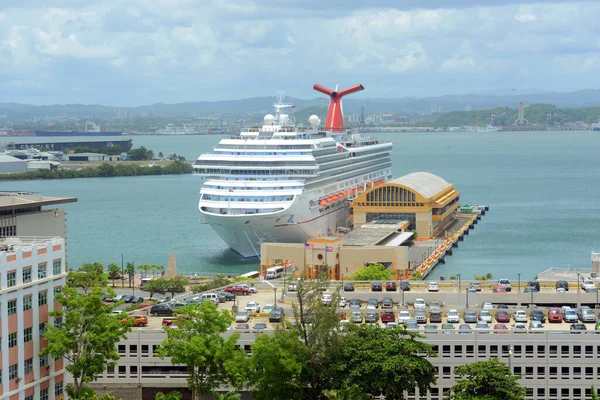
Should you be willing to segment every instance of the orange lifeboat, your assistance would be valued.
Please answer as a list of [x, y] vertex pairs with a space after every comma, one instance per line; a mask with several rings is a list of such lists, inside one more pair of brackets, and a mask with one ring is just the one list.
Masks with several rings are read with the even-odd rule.
[[355, 194], [356, 190], [357, 189], [353, 188], [350, 190], [350, 194]]
[[362, 191], [363, 189], [364, 191], [364, 187], [365, 186], [361, 185], [357, 188]]
[[344, 194], [344, 197], [348, 196], [349, 192], [347, 191], [346, 191], [342, 194]]
[[326, 200], [321, 200], [319, 203], [320, 206], [326, 206], [327, 202]]

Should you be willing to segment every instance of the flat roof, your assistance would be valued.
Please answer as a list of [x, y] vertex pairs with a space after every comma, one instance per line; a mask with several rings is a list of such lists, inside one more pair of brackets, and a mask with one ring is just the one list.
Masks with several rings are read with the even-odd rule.
[[403, 243], [414, 235], [414, 232], [402, 232], [393, 237], [387, 244], [386, 242], [385, 246], [396, 247], [402, 245]]
[[62, 198], [58, 197], [46, 197], [34, 192], [6, 192], [0, 191], [0, 210], [12, 210], [33, 207], [39, 207], [59, 204], [72, 203], [76, 202], [79, 200], [74, 197], [66, 197]]
[[401, 229], [406, 223], [406, 221], [399, 221], [401, 222], [387, 224], [383, 223], [368, 223], [357, 228], [342, 236], [342, 244], [345, 246], [371, 246], [376, 245]]

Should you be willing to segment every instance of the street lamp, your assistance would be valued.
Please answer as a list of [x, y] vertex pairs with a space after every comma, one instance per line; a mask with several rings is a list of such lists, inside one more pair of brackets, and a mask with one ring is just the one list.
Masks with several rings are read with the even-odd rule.
[[518, 276], [518, 283], [517, 287], [518, 289], [518, 293], [520, 293], [520, 280], [521, 274], [519, 271]]
[[466, 292], [466, 307], [468, 310], [469, 306], [469, 293], [468, 288], [465, 288]]
[[122, 272], [121, 274], [122, 282], [122, 287], [124, 287], [124, 257], [122, 253], [122, 264], [121, 268]]
[[513, 345], [509, 345], [509, 352], [508, 367], [511, 373], [512, 373], [512, 361], [513, 349]]
[[135, 277], [136, 279], [135, 270], [135, 262], [132, 262], [133, 272], [133, 295], [135, 298]]
[[276, 291], [277, 293], [277, 289], [275, 286], [274, 291], [274, 305], [278, 304], [277, 303], [277, 298]]
[[458, 293], [460, 293], [461, 289], [461, 273], [457, 273], [458, 283]]
[[577, 272], [577, 278], [578, 276], [577, 285], [577, 305], [579, 308], [580, 304], [580, 291], [581, 287], [580, 282], [580, 274], [581, 273]]

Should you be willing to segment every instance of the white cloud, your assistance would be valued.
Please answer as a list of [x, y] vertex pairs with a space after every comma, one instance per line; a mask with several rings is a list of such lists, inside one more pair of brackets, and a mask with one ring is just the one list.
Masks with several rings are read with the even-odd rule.
[[443, 70], [456, 71], [463, 71], [472, 69], [476, 66], [476, 62], [472, 57], [468, 56], [469, 57], [455, 57], [451, 59], [444, 60], [441, 67]]
[[536, 21], [535, 20], [537, 19], [536, 15], [532, 14], [516, 14], [515, 16], [515, 20], [516, 20], [523, 23]]

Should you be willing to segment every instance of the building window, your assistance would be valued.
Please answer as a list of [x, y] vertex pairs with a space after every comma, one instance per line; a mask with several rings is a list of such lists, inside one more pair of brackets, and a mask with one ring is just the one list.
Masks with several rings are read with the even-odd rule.
[[14, 364], [9, 366], [9, 380], [11, 380], [17, 377], [18, 375], [18, 364]]
[[137, 345], [130, 345], [130, 354], [137, 354]]
[[32, 296], [28, 296], [23, 298], [23, 311], [27, 311], [32, 309]]
[[55, 397], [61, 396], [63, 393], [63, 383], [62, 381], [60, 382], [55, 384]]
[[48, 388], [46, 388], [41, 390], [40, 391], [40, 400], [48, 400]]
[[126, 353], [126, 346], [124, 345], [118, 345], [118, 353], [121, 355], [125, 355]]
[[53, 275], [57, 275], [61, 274], [61, 260], [59, 260], [53, 262]]
[[47, 291], [43, 291], [38, 293], [38, 305], [41, 306], [46, 305], [47, 303], [47, 295], [48, 297]]
[[13, 272], [9, 272], [7, 275], [7, 287], [12, 287], [16, 285], [16, 273], [14, 270]]
[[11, 315], [12, 315], [16, 314], [17, 310], [17, 300], [15, 299], [13, 300], [9, 300], [7, 303], [7, 309], [9, 317]]
[[38, 265], [38, 279], [43, 279], [47, 277], [47, 264], [45, 263]]
[[29, 373], [33, 371], [33, 358], [29, 358], [24, 361], [24, 372], [25, 374]]
[[32, 339], [32, 327], [30, 327], [24, 329], [24, 341], [25, 343], [31, 341]]
[[133, 375], [137, 375], [138, 371], [138, 370], [137, 366], [130, 366], [130, 375], [135, 376]]
[[44, 367], [48, 365], [48, 355], [43, 355], [45, 356], [40, 356], [40, 368]]
[[40, 338], [41, 337], [43, 337], [46, 332], [46, 323], [48, 322], [43, 322], [45, 323], [40, 323], [38, 327], [39, 331]]
[[55, 287], [53, 290], [54, 294], [60, 293], [61, 291], [61, 287], [59, 286], [60, 287]]
[[23, 283], [28, 283], [32, 281], [32, 274], [31, 267], [30, 267], [22, 269], [22, 273]]
[[55, 328], [60, 329], [62, 326], [62, 317], [60, 317], [56, 316], [55, 318], [54, 316], [54, 327], [57, 327]]
[[34, 400], [34, 395], [29, 395], [31, 396], [26, 396], [24, 400]]
[[9, 338], [8, 343], [9, 348], [11, 348], [17, 346], [17, 332], [14, 332], [9, 334]]

